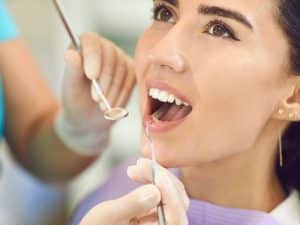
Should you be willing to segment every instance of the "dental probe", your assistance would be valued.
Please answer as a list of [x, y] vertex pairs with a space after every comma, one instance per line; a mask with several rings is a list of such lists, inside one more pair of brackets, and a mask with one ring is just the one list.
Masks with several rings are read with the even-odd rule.
[[[152, 182], [155, 186], [155, 180], [156, 174], [158, 167], [158, 165], [156, 159], [155, 153], [154, 144], [151, 138], [149, 133], [149, 129], [147, 125], [145, 127], [145, 132], [148, 142], [149, 146], [151, 150], [152, 160]], [[161, 200], [157, 207], [158, 224], [161, 225], [165, 225], [166, 223], [163, 207], [162, 201]]]
[[[112, 108], [98, 83], [94, 78], [92, 82], [93, 87], [95, 90], [99, 98], [102, 100], [106, 107], [106, 109], [104, 113], [104, 118], [108, 120], [113, 120], [113, 121], [122, 119], [128, 116], [128, 112], [127, 110], [123, 108], [117, 107]], [[80, 42], [77, 36], [73, 31], [73, 30], [65, 13], [64, 12], [63, 7], [60, 1], [58, 0], [53, 0], [53, 2], [58, 13], [70, 38], [72, 42], [72, 43], [77, 50], [80, 51]]]

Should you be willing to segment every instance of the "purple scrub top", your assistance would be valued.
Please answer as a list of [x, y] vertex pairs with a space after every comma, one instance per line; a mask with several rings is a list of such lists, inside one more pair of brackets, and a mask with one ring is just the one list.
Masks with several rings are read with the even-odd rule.
[[[191, 199], [190, 206], [187, 213], [189, 221], [189, 225], [281, 225], [274, 220], [270, 214], [263, 212], [252, 210], [246, 210], [242, 209], [221, 207], [207, 202]], [[130, 192], [140, 186], [126, 176], [127, 166], [136, 164], [136, 158], [132, 158], [121, 164], [115, 169], [106, 183], [97, 189], [79, 204], [70, 222], [70, 225], [78, 225], [86, 213], [92, 208], [101, 202], [118, 198]]]

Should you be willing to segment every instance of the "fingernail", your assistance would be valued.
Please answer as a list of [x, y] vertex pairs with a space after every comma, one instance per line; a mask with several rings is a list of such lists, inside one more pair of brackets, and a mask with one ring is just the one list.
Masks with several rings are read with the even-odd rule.
[[100, 69], [100, 64], [101, 62], [98, 54], [94, 53], [89, 54], [91, 55], [86, 56], [88, 57], [84, 60], [84, 69], [86, 76], [90, 79], [97, 79], [99, 75]]
[[158, 204], [160, 200], [160, 194], [157, 188], [153, 185], [145, 185], [140, 191], [139, 196], [139, 200], [142, 205], [146, 208], [150, 208], [150, 209], [154, 206]]

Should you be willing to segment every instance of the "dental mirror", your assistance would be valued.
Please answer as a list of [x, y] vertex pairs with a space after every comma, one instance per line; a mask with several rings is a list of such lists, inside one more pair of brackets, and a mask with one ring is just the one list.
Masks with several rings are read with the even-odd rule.
[[[92, 84], [99, 98], [102, 100], [106, 107], [106, 109], [104, 112], [104, 117], [105, 119], [114, 121], [122, 119], [128, 116], [128, 114], [129, 114], [127, 110], [123, 108], [117, 107], [112, 108], [99, 85], [96, 80], [92, 80]], [[80, 51], [80, 42], [77, 36], [73, 31], [72, 27], [70, 25], [69, 21], [66, 16], [64, 12], [63, 7], [60, 1], [58, 0], [53, 0], [53, 2], [58, 13], [70, 38], [72, 42], [72, 43], [77, 50]]]

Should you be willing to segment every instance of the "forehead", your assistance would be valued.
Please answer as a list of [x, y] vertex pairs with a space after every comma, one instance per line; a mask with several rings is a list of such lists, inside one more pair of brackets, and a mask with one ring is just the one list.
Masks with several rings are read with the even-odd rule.
[[160, 0], [167, 2], [175, 6], [176, 5], [183, 11], [193, 12], [197, 12], [199, 5], [216, 6], [236, 11], [246, 16], [250, 21], [253, 20], [253, 21], [259, 17], [272, 16], [276, 15], [277, 10], [278, 6], [278, 0]]

